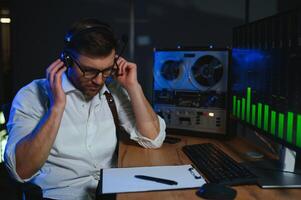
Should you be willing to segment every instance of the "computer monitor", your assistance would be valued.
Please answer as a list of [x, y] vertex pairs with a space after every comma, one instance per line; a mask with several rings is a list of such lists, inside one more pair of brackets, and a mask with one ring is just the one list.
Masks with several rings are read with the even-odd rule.
[[[287, 157], [292, 154], [293, 159], [301, 153], [301, 78], [300, 74], [301, 60], [301, 49], [258, 49], [234, 48], [232, 51], [232, 66], [230, 76], [231, 119], [250, 130], [267, 137], [274, 142], [283, 145]], [[263, 160], [265, 161], [249, 163], [250, 170], [257, 174], [259, 179], [259, 184], [264, 188], [287, 187], [301, 187], [301, 175], [298, 175], [297, 163], [293, 166], [294, 170], [288, 170], [288, 165], [294, 163], [294, 160], [287, 160], [275, 161]]]

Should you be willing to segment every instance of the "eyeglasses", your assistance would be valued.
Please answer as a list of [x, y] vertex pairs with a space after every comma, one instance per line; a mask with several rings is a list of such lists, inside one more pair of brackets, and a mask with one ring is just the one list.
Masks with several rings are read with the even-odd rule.
[[101, 72], [102, 77], [105, 78], [116, 75], [116, 74], [118, 71], [119, 67], [117, 63], [117, 59], [114, 59], [114, 63], [113, 65], [102, 70], [101, 70], [90, 68], [88, 70], [84, 70], [77, 60], [73, 58], [72, 58], [74, 62], [79, 68], [82, 73], [83, 73], [83, 77], [85, 77], [87, 79], [93, 79], [97, 77]]

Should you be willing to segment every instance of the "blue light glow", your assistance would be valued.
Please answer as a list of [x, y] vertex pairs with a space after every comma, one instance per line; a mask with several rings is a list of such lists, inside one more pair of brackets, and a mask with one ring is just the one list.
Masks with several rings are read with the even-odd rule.
[[232, 51], [232, 64], [233, 68], [232, 75], [234, 82], [232, 86], [232, 90], [238, 92], [243, 92], [247, 87], [251, 87], [255, 91], [264, 91], [268, 88], [268, 84], [270, 77], [265, 75], [267, 74], [263, 72], [269, 71], [270, 66], [274, 65], [271, 59], [271, 52], [253, 49], [242, 49], [234, 48]]
[[267, 56], [262, 51], [251, 49], [233, 49], [232, 52], [233, 58], [236, 59], [241, 62], [247, 62], [241, 66], [245, 66], [246, 63], [250, 63], [263, 60]]

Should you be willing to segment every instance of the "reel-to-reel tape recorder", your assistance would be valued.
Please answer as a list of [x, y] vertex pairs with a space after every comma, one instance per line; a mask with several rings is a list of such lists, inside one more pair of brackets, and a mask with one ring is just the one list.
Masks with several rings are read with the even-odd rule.
[[222, 134], [226, 134], [227, 103], [228, 71], [229, 67], [230, 49], [225, 49], [200, 48], [196, 49], [155, 49], [154, 54], [154, 64], [153, 75], [154, 79], [153, 90], [153, 105], [156, 112], [165, 119], [167, 128], [174, 129], [188, 130], [196, 132], [200, 132]]

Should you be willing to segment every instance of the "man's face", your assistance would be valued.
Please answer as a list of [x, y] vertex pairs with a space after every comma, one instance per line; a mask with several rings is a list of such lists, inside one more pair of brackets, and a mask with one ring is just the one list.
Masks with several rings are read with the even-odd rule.
[[[97, 71], [100, 70], [100, 71], [114, 67], [115, 62], [115, 50], [111, 51], [110, 55], [103, 57], [91, 57], [79, 54], [73, 54], [74, 63], [72, 67], [68, 69], [68, 75], [75, 87], [81, 91], [84, 95], [87, 101], [91, 100], [95, 95], [97, 95], [103, 86], [106, 78], [102, 76], [105, 73], [99, 73], [97, 76]], [[95, 72], [96, 76], [90, 76], [89, 74], [93, 73]]]

